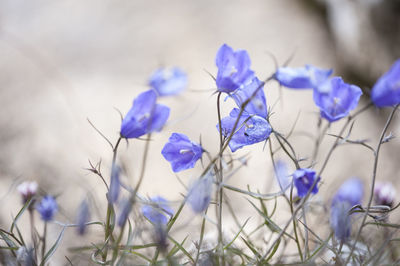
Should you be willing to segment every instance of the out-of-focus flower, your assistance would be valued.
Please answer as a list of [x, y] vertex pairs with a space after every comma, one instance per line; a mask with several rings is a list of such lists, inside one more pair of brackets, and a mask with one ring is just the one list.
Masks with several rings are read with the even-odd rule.
[[373, 87], [371, 93], [371, 97], [374, 104], [379, 107], [392, 106], [400, 103], [400, 59], [398, 59], [385, 74], [380, 77]]
[[28, 201], [34, 196], [36, 195], [37, 190], [38, 186], [37, 182], [33, 181], [32, 182], [26, 181], [25, 181], [18, 186], [17, 189], [22, 196], [24, 205], [27, 201]]
[[78, 209], [77, 216], [77, 222], [76, 222], [78, 226], [77, 229], [78, 234], [80, 235], [84, 235], [86, 232], [86, 223], [88, 223], [90, 218], [90, 214], [89, 205], [86, 199], [84, 200], [83, 200]]
[[219, 48], [216, 58], [216, 64], [218, 68], [218, 73], [216, 78], [216, 82], [218, 91], [223, 92], [230, 93], [234, 91], [246, 83], [253, 78], [254, 72], [250, 68], [251, 63], [250, 58], [247, 51], [243, 50], [233, 51], [233, 49], [225, 44]]
[[[266, 140], [269, 136], [272, 131], [272, 129], [270, 125], [266, 119], [257, 115], [250, 115], [246, 113], [242, 113], [234, 133], [229, 144], [231, 151], [234, 152], [239, 149], [247, 145], [250, 145]], [[221, 120], [222, 135], [227, 138], [231, 133], [233, 129], [240, 112], [240, 109], [235, 108], [230, 112], [229, 116], [222, 119]], [[219, 129], [219, 125], [217, 125], [217, 129]]]
[[156, 197], [151, 198], [149, 204], [144, 205], [141, 210], [142, 210], [143, 215], [154, 224], [166, 224], [168, 221], [173, 215], [174, 211], [168, 205], [168, 204], [167, 200], [160, 196], [156, 196]]
[[187, 75], [180, 68], [174, 67], [169, 69], [162, 68], [155, 71], [151, 76], [149, 80], [149, 85], [156, 91], [159, 96], [163, 96], [174, 95], [179, 93], [185, 89], [187, 85]]
[[[318, 186], [317, 186], [320, 179], [321, 178], [317, 176], [315, 171], [311, 169], [305, 168], [301, 168], [296, 170], [293, 174], [293, 176], [294, 184], [297, 190], [298, 196], [301, 198], [305, 196], [311, 188], [312, 188], [311, 193], [314, 194], [318, 193]], [[315, 181], [315, 184], [313, 188], [312, 187], [313, 185]]]
[[187, 201], [190, 205], [193, 211], [197, 213], [200, 213], [206, 210], [211, 200], [213, 180], [213, 175], [210, 173], [203, 177], [202, 177], [194, 182], [191, 187], [188, 193], [187, 197]]
[[344, 182], [340, 187], [334, 196], [332, 201], [331, 210], [331, 220], [330, 218], [331, 227], [334, 229], [336, 238], [344, 242], [350, 235], [351, 231], [351, 218], [349, 214], [349, 210], [355, 205], [360, 204], [363, 196], [363, 185], [361, 181], [357, 178], [351, 178]]
[[171, 165], [174, 172], [177, 172], [188, 169], [193, 168], [198, 160], [201, 158], [203, 151], [202, 147], [198, 144], [190, 140], [186, 135], [179, 133], [173, 133], [170, 137], [168, 141], [163, 148], [161, 153], [167, 161], [169, 161]]
[[110, 185], [108, 195], [108, 199], [110, 203], [115, 203], [118, 199], [120, 191], [120, 185], [121, 187], [120, 180], [120, 169], [117, 165], [113, 165], [112, 168], [111, 172]]
[[283, 67], [279, 68], [275, 74], [275, 79], [282, 85], [289, 88], [300, 89], [310, 89], [315, 88], [326, 81], [332, 73], [334, 71], [331, 69], [327, 70], [314, 67], [314, 66], [308, 64], [304, 66], [306, 67], [299, 68]]
[[257, 92], [250, 102], [245, 107], [244, 111], [252, 115], [257, 115], [264, 118], [268, 117], [268, 112], [265, 95], [263, 90], [264, 82], [262, 82], [256, 77], [254, 77], [251, 82], [245, 86], [238, 89], [233, 93], [232, 92], [231, 96], [235, 101], [238, 107], [240, 108], [242, 104], [250, 98], [257, 89]]
[[314, 90], [313, 96], [315, 104], [319, 107], [321, 112], [321, 116], [326, 119], [330, 122], [333, 122], [347, 116], [351, 110], [355, 109], [357, 105], [362, 92], [360, 88], [354, 85], [348, 84], [343, 81], [341, 77], [334, 77], [322, 84]]
[[374, 189], [374, 199], [377, 205], [385, 205], [390, 207], [394, 206], [393, 205], [396, 193], [396, 191], [392, 184], [388, 182], [384, 182], [386, 183], [376, 183], [376, 185]]
[[120, 133], [122, 137], [127, 138], [137, 138], [146, 134], [156, 131], [160, 131], [166, 122], [169, 116], [170, 110], [167, 106], [160, 104], [156, 104], [157, 97], [157, 93], [153, 90], [149, 90], [142, 93], [135, 99], [131, 108], [126, 115], [123, 120], [121, 125], [121, 129]]
[[118, 226], [123, 227], [125, 224], [131, 211], [132, 207], [133, 204], [131, 199], [126, 199], [122, 201], [121, 206], [120, 214], [117, 221], [118, 222]]
[[288, 169], [287, 165], [284, 161], [278, 160], [275, 165], [274, 169], [275, 171], [275, 175], [282, 192], [285, 192], [290, 186], [292, 182], [292, 175], [290, 175]]
[[55, 199], [51, 196], [45, 196], [40, 202], [37, 206], [36, 208], [40, 215], [41, 215], [41, 219], [47, 222], [52, 220], [54, 216], [58, 209], [58, 207]]

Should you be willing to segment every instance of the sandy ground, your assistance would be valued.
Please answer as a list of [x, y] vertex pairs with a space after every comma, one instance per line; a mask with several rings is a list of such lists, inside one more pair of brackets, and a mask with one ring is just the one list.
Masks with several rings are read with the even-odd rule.
[[[216, 153], [218, 137], [216, 129], [216, 98], [211, 94], [216, 85], [206, 72], [216, 73], [214, 58], [219, 45], [226, 43], [237, 49], [247, 49], [252, 59], [253, 68], [261, 79], [275, 71], [271, 53], [281, 65], [294, 53], [290, 66], [300, 66], [309, 63], [326, 68], [335, 67], [334, 49], [323, 21], [319, 15], [301, 5], [301, 1], [210, 1], [105, 1], [28, 1], [0, 0], [0, 8], [0, 121], [1, 227], [9, 225], [19, 199], [14, 186], [26, 179], [37, 180], [44, 191], [57, 196], [62, 211], [56, 218], [62, 221], [72, 221], [79, 202], [87, 195], [93, 195], [100, 207], [105, 203], [103, 186], [99, 179], [85, 171], [89, 159], [94, 162], [102, 160], [105, 174], [109, 171], [111, 151], [107, 144], [88, 124], [87, 117], [113, 142], [117, 140], [121, 118], [115, 108], [126, 114], [134, 97], [147, 88], [147, 78], [153, 70], [160, 66], [179, 66], [189, 74], [189, 89], [181, 96], [160, 100], [172, 108], [170, 122], [162, 132], [155, 135], [150, 147], [148, 169], [141, 191], [143, 195], [161, 194], [171, 200], [179, 200], [184, 190], [159, 152], [172, 132], [183, 132], [196, 141], [200, 135], [205, 148]], [[346, 146], [336, 152], [323, 176], [320, 198], [327, 202], [345, 177], [360, 176], [368, 187], [372, 169], [372, 155], [362, 147]], [[282, 90], [283, 101], [275, 106], [271, 122], [276, 130], [287, 134], [298, 115], [301, 111], [296, 130], [316, 134], [317, 108], [313, 105], [311, 92]], [[248, 165], [228, 182], [243, 188], [249, 183], [252, 188], [265, 192], [276, 191], [269, 156], [261, 144], [238, 151], [239, 155], [252, 154]], [[371, 139], [371, 144], [375, 146], [387, 112], [372, 110], [358, 119], [354, 127], [354, 139]], [[380, 162], [379, 180], [391, 180], [398, 185], [398, 142], [395, 138], [391, 146], [385, 145]], [[124, 142], [119, 155], [131, 177], [127, 183], [137, 178], [141, 161], [142, 141], [130, 141], [128, 150]], [[291, 139], [300, 157], [311, 156], [312, 141], [299, 133]], [[276, 83], [266, 85], [267, 102], [270, 106], [277, 101], [280, 92]], [[178, 175], [187, 183], [202, 171], [199, 164], [196, 169]], [[236, 210], [240, 217], [249, 216], [252, 211], [243, 200]], [[324, 158], [332, 138], [326, 137], [319, 159]], [[66, 235], [65, 243], [76, 243], [76, 235], [72, 232]], [[103, 218], [104, 209], [94, 214], [93, 219]], [[222, 113], [228, 114], [232, 105], [228, 101]], [[333, 125], [332, 132], [338, 132], [342, 122]], [[55, 224], [50, 230], [55, 236], [59, 230]], [[398, 117], [390, 130], [398, 130]], [[57, 254], [57, 258], [62, 260], [64, 254]]]

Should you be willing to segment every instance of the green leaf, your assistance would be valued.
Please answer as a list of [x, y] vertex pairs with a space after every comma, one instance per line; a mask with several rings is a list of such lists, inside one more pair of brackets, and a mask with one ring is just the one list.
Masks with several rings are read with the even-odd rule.
[[250, 216], [245, 222], [243, 225], [243, 226], [240, 227], [240, 229], [233, 239], [223, 248], [224, 250], [230, 247], [238, 237], [243, 230], [247, 223], [250, 219]]
[[60, 233], [56, 241], [53, 245], [45, 255], [41, 263], [40, 264], [41, 266], [45, 265], [46, 261], [52, 256], [60, 244], [64, 233], [66, 228], [64, 226]]

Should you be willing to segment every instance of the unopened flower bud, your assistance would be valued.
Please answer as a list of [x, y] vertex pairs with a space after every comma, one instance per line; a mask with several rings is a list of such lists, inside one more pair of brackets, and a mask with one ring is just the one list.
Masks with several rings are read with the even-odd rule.
[[37, 182], [33, 181], [32, 182], [26, 181], [25, 181], [18, 186], [17, 189], [22, 196], [23, 198], [23, 202], [24, 204], [32, 198], [36, 194], [38, 186]]
[[376, 203], [376, 204], [381, 205], [392, 207], [395, 199], [396, 191], [392, 184], [388, 182], [384, 182], [386, 183], [377, 183], [374, 189], [374, 199]]

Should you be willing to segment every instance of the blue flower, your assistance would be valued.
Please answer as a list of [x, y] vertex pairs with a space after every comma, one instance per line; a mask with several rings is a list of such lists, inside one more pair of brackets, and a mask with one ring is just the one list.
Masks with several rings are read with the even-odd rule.
[[333, 122], [347, 116], [351, 110], [355, 109], [362, 94], [362, 92], [360, 88], [354, 85], [347, 84], [339, 77], [334, 77], [327, 81], [314, 90], [313, 96], [315, 104], [320, 108], [321, 116], [326, 119], [330, 122]]
[[37, 206], [36, 208], [40, 215], [41, 215], [41, 219], [47, 222], [52, 220], [55, 213], [57, 212], [58, 208], [57, 204], [55, 200], [52, 196], [45, 196]]
[[[234, 152], [239, 149], [247, 145], [250, 145], [266, 140], [269, 136], [272, 131], [271, 126], [265, 118], [255, 115], [250, 115], [244, 112], [243, 112], [240, 118], [235, 131], [229, 143], [229, 146], [232, 152]], [[222, 135], [226, 138], [228, 138], [232, 131], [235, 123], [239, 115], [240, 109], [234, 108], [230, 113], [228, 117], [221, 119]], [[219, 129], [219, 125], [217, 125], [217, 129]]]
[[372, 89], [371, 94], [371, 98], [375, 105], [379, 107], [392, 106], [400, 103], [400, 59], [398, 59], [391, 67], [388, 72], [387, 72], [380, 78], [378, 80]]
[[247, 51], [243, 50], [233, 51], [233, 49], [225, 44], [219, 48], [216, 58], [216, 64], [218, 68], [218, 73], [216, 78], [216, 82], [218, 91], [223, 92], [229, 93], [234, 91], [244, 84], [251, 80], [255, 73], [250, 69], [251, 62]]
[[198, 160], [201, 158], [203, 151], [202, 147], [198, 144], [191, 141], [186, 135], [178, 133], [173, 133], [170, 137], [168, 141], [165, 145], [161, 152], [165, 159], [171, 163], [172, 168], [174, 172], [177, 172], [188, 169], [193, 168]]
[[330, 223], [335, 232], [335, 235], [339, 240], [344, 241], [350, 236], [351, 230], [351, 218], [349, 214], [349, 210], [355, 205], [360, 204], [363, 196], [363, 185], [361, 181], [357, 178], [351, 178], [342, 184], [333, 198], [331, 208], [331, 216]]
[[119, 179], [120, 173], [120, 169], [118, 166], [114, 165], [112, 167], [110, 182], [110, 186], [108, 194], [108, 199], [110, 203], [115, 203], [118, 199], [120, 191], [120, 185], [121, 187], [120, 181], [120, 177]]
[[210, 173], [203, 177], [202, 177], [194, 182], [191, 187], [188, 193], [187, 200], [187, 201], [190, 205], [193, 211], [197, 213], [200, 213], [206, 210], [211, 200], [213, 180], [213, 175]]
[[149, 90], [142, 93], [134, 100], [133, 105], [122, 121], [120, 133], [122, 137], [127, 138], [137, 138], [146, 134], [150, 133], [154, 131], [160, 131], [169, 117], [170, 110], [167, 106], [156, 103], [157, 97], [157, 93], [153, 90]]
[[320, 177], [316, 175], [316, 173], [314, 170], [306, 168], [301, 168], [296, 170], [293, 174], [294, 184], [297, 190], [297, 193], [299, 197], [303, 197], [307, 195], [308, 191], [310, 190], [314, 183], [315, 181], [315, 185], [311, 191], [312, 195], [318, 193], [318, 187], [317, 187], [319, 180], [320, 182]]
[[187, 85], [187, 76], [180, 68], [174, 67], [175, 68], [168, 69], [162, 68], [155, 71], [151, 76], [149, 80], [149, 85], [159, 94], [157, 95], [163, 96], [174, 95], [179, 93], [185, 89]]
[[120, 205], [121, 209], [118, 218], [117, 222], [118, 226], [123, 227], [125, 224], [131, 211], [132, 207], [132, 201], [129, 197], [128, 199], [124, 199]]
[[89, 206], [87, 200], [83, 200], [79, 207], [77, 217], [77, 226], [78, 224], [77, 230], [79, 235], [84, 235], [86, 231], [86, 223], [88, 223], [90, 218]]
[[275, 175], [282, 192], [285, 192], [290, 186], [292, 182], [292, 175], [290, 175], [288, 169], [287, 165], [284, 161], [278, 160], [275, 165], [274, 169], [275, 171]]
[[333, 71], [332, 69], [326, 70], [314, 67], [314, 66], [308, 64], [301, 68], [297, 68], [283, 67], [279, 68], [275, 74], [275, 79], [282, 85], [289, 88], [301, 89], [305, 89], [314, 88], [325, 82], [332, 73]]
[[141, 209], [142, 212], [145, 217], [154, 224], [158, 225], [159, 224], [167, 224], [168, 220], [173, 216], [174, 211], [168, 206], [167, 201], [167, 200], [160, 196], [156, 196], [156, 197], [151, 198], [149, 204], [143, 206]]
[[231, 96], [234, 100], [239, 108], [241, 107], [243, 103], [251, 97], [257, 89], [256, 95], [252, 99], [246, 106], [244, 110], [249, 114], [256, 115], [266, 118], [268, 116], [268, 112], [265, 95], [263, 89], [264, 83], [260, 81], [257, 77], [254, 77], [250, 83], [236, 90]]

